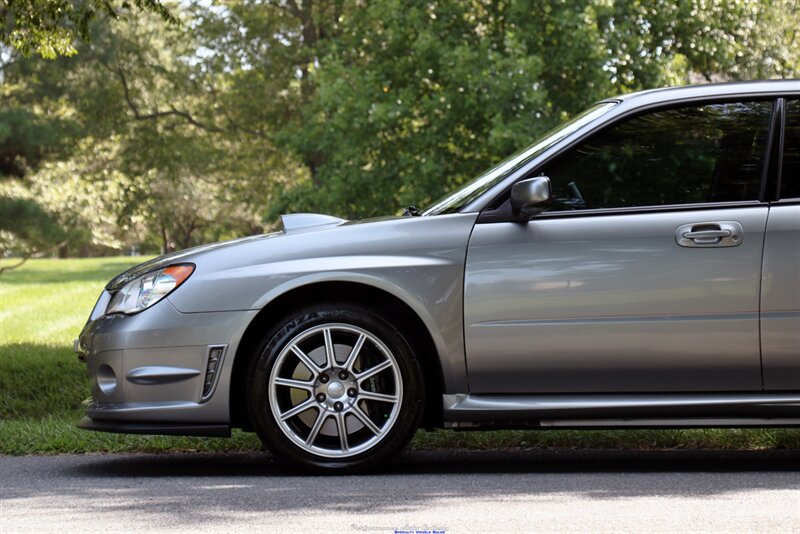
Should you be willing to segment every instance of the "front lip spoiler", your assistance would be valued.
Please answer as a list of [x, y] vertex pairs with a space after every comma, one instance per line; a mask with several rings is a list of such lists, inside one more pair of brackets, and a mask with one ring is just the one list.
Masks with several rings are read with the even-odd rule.
[[231, 437], [231, 429], [229, 425], [223, 424], [195, 424], [152, 422], [95, 420], [84, 416], [77, 424], [78, 428], [95, 431], [116, 433], [135, 434], [166, 435], [210, 437]]

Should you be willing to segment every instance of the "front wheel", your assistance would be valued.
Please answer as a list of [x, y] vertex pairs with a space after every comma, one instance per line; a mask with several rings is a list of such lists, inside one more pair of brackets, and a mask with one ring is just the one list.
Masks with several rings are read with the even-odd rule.
[[423, 405], [424, 389], [419, 366], [409, 344], [401, 333], [380, 315], [361, 307], [347, 304], [328, 304], [290, 314], [278, 330], [264, 339], [251, 368], [248, 385], [248, 403], [252, 421], [261, 440], [274, 453], [299, 465], [319, 471], [350, 471], [366, 469], [385, 459], [406, 445], [418, 425]]

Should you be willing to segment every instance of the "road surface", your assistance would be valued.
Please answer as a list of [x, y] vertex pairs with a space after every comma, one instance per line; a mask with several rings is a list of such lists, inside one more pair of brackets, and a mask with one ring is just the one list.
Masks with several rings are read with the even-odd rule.
[[0, 532], [104, 531], [281, 532], [354, 532], [373, 533], [403, 531], [488, 532], [690, 532], [800, 532], [800, 451], [532, 451], [514, 450], [482, 452], [452, 451], [413, 452], [386, 466], [378, 475], [338, 477], [296, 476], [266, 454], [232, 454], [108, 455], [0, 457]]

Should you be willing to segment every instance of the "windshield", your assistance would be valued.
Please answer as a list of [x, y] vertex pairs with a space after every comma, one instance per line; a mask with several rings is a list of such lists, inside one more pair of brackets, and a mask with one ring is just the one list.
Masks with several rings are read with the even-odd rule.
[[616, 101], [598, 104], [548, 132], [537, 142], [510, 156], [458, 190], [444, 197], [425, 210], [421, 215], [426, 216], [452, 213], [456, 212], [480, 196], [502, 180], [510, 173], [533, 158], [590, 122], [594, 120], [616, 105]]

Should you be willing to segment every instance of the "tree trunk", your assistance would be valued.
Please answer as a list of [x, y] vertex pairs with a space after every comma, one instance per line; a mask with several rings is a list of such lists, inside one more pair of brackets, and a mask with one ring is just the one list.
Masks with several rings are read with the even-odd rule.
[[168, 253], [172, 251], [171, 249], [169, 237], [165, 224], [162, 220], [161, 225], [161, 241], [162, 239], [161, 253], [162, 255]]

